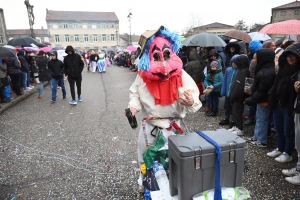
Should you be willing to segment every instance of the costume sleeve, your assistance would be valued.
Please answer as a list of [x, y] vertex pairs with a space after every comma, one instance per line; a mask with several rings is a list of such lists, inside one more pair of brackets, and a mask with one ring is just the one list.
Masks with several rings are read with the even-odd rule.
[[142, 80], [140, 76], [138, 74], [134, 82], [131, 86], [129, 90], [130, 94], [130, 101], [128, 105], [129, 108], [136, 108], [138, 112], [139, 111], [141, 110], [141, 105], [142, 107], [140, 100], [140, 96], [138, 90], [138, 88]]
[[194, 113], [200, 109], [202, 105], [202, 104], [199, 99], [199, 90], [196, 84], [192, 78], [184, 71], [183, 70], [182, 78], [184, 91], [189, 91], [192, 95], [194, 100], [194, 104], [192, 106], [186, 107], [188, 112], [190, 113]]

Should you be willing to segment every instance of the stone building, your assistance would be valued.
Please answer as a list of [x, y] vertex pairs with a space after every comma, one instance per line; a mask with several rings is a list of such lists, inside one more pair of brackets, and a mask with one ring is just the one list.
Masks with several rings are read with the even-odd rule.
[[0, 46], [3, 46], [7, 44], [8, 40], [6, 25], [5, 21], [4, 12], [2, 8], [0, 8]]
[[283, 21], [287, 20], [294, 19], [300, 20], [300, 2], [297, 0], [296, 1], [286, 4], [273, 8], [272, 9], [271, 23], [274, 23]]
[[54, 48], [54, 46], [64, 46], [71, 45], [75, 48], [80, 49], [93, 49], [97, 50], [114, 48], [119, 42], [119, 38], [118, 34], [119, 30], [119, 20], [114, 12], [93, 12], [71, 11], [58, 11], [50, 10], [46, 9], [46, 21], [50, 37], [50, 42]]

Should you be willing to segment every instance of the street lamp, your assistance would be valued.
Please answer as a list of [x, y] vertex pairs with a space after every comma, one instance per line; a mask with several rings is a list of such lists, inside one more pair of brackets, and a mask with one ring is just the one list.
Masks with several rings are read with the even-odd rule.
[[130, 27], [129, 25], [130, 31], [130, 39], [129, 37], [130, 41], [130, 45], [132, 45], [131, 34], [131, 21], [132, 13], [130, 12], [127, 17], [129, 22]]

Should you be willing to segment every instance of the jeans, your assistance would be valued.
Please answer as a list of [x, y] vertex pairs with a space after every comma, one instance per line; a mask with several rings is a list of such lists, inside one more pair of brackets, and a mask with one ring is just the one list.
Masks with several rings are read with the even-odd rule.
[[259, 104], [257, 104], [256, 118], [256, 122], [254, 132], [254, 138], [256, 139], [261, 143], [267, 144], [267, 139], [269, 127], [269, 123], [270, 119], [269, 117], [271, 112], [269, 108], [267, 106], [263, 106]]
[[208, 96], [210, 104], [210, 108], [212, 112], [216, 112], [218, 111], [219, 101], [219, 97], [218, 93], [211, 92]]
[[[232, 110], [232, 105], [230, 101], [230, 97], [225, 96], [224, 107], [223, 106], [224, 110], [225, 118], [226, 119], [230, 120], [230, 116], [233, 115]], [[232, 116], [232, 121], [234, 121], [233, 118]]]
[[66, 97], [66, 92], [64, 84], [64, 80], [63, 78], [57, 79], [59, 80], [55, 79], [52, 78], [51, 80], [52, 88], [52, 100], [56, 101], [54, 100], [56, 100], [57, 88], [58, 82], [61, 86], [63, 97]]
[[31, 71], [27, 72], [27, 87], [31, 86], [30, 85], [30, 72]]
[[[39, 96], [42, 96], [44, 87], [44, 81], [40, 81], [39, 86]], [[50, 84], [51, 84], [51, 83], [50, 82]]]
[[25, 91], [27, 87], [27, 72], [22, 72], [22, 85], [24, 89]]
[[292, 152], [294, 148], [295, 141], [295, 137], [294, 120], [292, 116], [289, 116], [288, 112], [288, 108], [287, 106], [283, 106], [277, 105], [273, 112], [273, 117], [274, 125], [277, 135], [277, 147], [279, 151], [284, 152], [291, 156]]
[[256, 113], [257, 104], [255, 104], [253, 105], [248, 107], [248, 119], [254, 121], [255, 120], [254, 115], [255, 117]]
[[75, 100], [75, 83], [76, 81], [77, 90], [77, 94], [79, 98], [81, 95], [81, 86], [82, 76], [76, 77], [75, 78], [68, 76], [69, 86], [70, 84], [70, 90], [72, 98], [72, 100]]

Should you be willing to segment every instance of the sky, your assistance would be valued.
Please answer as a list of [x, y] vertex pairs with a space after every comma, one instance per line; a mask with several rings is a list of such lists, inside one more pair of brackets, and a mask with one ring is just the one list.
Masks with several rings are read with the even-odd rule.
[[[139, 35], [148, 30], [153, 30], [162, 25], [168, 28], [172, 31], [182, 32], [193, 23], [196, 25], [204, 25], [216, 22], [230, 25], [234, 25], [240, 20], [245, 20], [247, 27], [255, 23], [269, 23], [271, 16], [271, 8], [292, 2], [294, 0], [104, 0], [42, 0], [29, 0], [30, 4], [34, 6], [35, 23], [34, 28], [39, 30], [41, 27], [48, 28], [45, 20], [46, 14], [46, 7], [48, 10], [71, 11], [85, 11], [108, 12], [115, 12], [119, 19], [120, 33], [129, 33], [130, 27], [127, 17], [130, 11], [132, 13], [131, 26], [131, 33]], [[7, 29], [28, 29], [29, 25], [26, 7], [23, 0], [0, 0], [0, 8], [3, 8], [6, 22]]]

